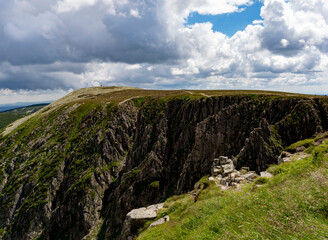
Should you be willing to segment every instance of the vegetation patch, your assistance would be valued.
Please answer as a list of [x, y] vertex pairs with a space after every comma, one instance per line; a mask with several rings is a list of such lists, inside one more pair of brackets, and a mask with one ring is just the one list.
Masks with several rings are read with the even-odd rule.
[[253, 182], [257, 185], [261, 185], [265, 184], [270, 180], [268, 178], [264, 177], [259, 177]]
[[29, 115], [39, 110], [45, 106], [48, 104], [46, 104], [32, 106], [19, 108], [16, 109], [3, 112], [0, 112], [0, 129], [4, 128], [5, 127], [13, 122], [18, 119]]
[[291, 145], [285, 149], [285, 150], [293, 152], [296, 152], [296, 149], [303, 146], [306, 148], [312, 147], [315, 141], [314, 139], [304, 139], [306, 140], [299, 141]]
[[[315, 148], [311, 156], [301, 160], [270, 167], [269, 171], [275, 174], [269, 181], [260, 178], [254, 183], [244, 185], [240, 191], [227, 191], [223, 192], [215, 186], [211, 185], [200, 194], [204, 196], [199, 198], [195, 203], [190, 195], [174, 196], [166, 201], [162, 210], [161, 216], [169, 215], [171, 220], [165, 224], [154, 227], [140, 233], [137, 239], [267, 239], [328, 239], [328, 170], [328, 161], [327, 157], [328, 147], [326, 142]], [[260, 182], [265, 185], [259, 188], [253, 188]]]
[[159, 188], [159, 181], [155, 181], [151, 183], [148, 185], [150, 188]]

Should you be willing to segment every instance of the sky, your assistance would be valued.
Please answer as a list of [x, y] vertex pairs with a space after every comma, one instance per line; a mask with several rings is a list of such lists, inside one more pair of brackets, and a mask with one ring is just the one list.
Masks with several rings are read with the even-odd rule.
[[255, 89], [284, 91], [314, 94], [328, 94], [328, 1], [324, 0], [88, 0], [16, 0], [8, 1], [0, 0], [0, 104], [18, 102], [31, 102], [55, 100], [78, 88], [98, 86], [130, 86], [151, 89]]

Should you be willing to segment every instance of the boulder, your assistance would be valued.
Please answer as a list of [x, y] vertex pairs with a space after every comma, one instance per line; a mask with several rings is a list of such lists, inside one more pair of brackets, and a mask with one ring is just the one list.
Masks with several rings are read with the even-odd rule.
[[266, 171], [262, 171], [260, 174], [261, 177], [268, 177], [266, 178], [272, 177], [272, 174], [270, 172]]
[[210, 178], [209, 176], [209, 181], [215, 181], [215, 179], [212, 175]]
[[161, 204], [156, 204], [141, 208], [131, 210], [126, 216], [126, 219], [123, 225], [121, 237], [122, 240], [125, 239], [133, 238], [133, 237], [141, 227], [143, 227], [145, 223], [149, 220], [154, 219], [157, 217], [157, 213], [159, 209], [163, 208], [164, 203], [159, 203]]
[[259, 176], [254, 172], [252, 171], [242, 176], [243, 177], [248, 181], [252, 181]]
[[228, 163], [228, 157], [222, 156], [220, 156], [219, 159], [219, 165], [224, 165]]
[[216, 176], [222, 173], [222, 171], [221, 167], [217, 166], [214, 166], [212, 169], [212, 176]]
[[223, 175], [226, 176], [233, 172], [235, 169], [233, 164], [231, 160], [230, 159], [231, 163], [227, 164], [221, 166], [222, 168]]
[[170, 221], [170, 218], [167, 214], [165, 217], [161, 218], [160, 219], [156, 221], [151, 224], [150, 224], [149, 228], [157, 226], [169, 221]]

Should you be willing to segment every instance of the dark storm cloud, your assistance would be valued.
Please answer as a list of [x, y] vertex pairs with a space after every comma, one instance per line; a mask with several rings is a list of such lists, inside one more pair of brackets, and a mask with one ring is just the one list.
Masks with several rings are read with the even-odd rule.
[[[77, 78], [73, 73], [61, 71], [56, 72], [56, 66], [52, 67], [48, 66], [44, 67], [40, 66], [13, 66], [8, 63], [5, 63], [0, 66], [0, 84], [1, 88], [16, 89], [34, 90], [39, 89], [39, 90], [52, 89], [68, 89], [76, 87], [76, 82]], [[70, 67], [69, 70], [74, 69], [73, 67]]]
[[[88, 62], [96, 59], [106, 61], [133, 63], [149, 62], [153, 63], [164, 62], [170, 59], [176, 59], [180, 57], [175, 43], [167, 40], [165, 25], [158, 20], [156, 13], [158, 6], [156, 1], [137, 1], [133, 4], [136, 12], [134, 15], [130, 13], [130, 7], [122, 10], [120, 13], [115, 15], [106, 13], [105, 9], [101, 11], [102, 3], [97, 3], [98, 7], [88, 8], [73, 12], [55, 13], [50, 4], [47, 10], [40, 11], [38, 7], [38, 3], [34, 2], [34, 6], [35, 10], [25, 11], [22, 6], [18, 6], [13, 3], [8, 4], [2, 3], [0, 7], [10, 12], [11, 10], [14, 15], [3, 14], [0, 20], [0, 62], [7, 61], [14, 65], [37, 64], [48, 64], [57, 61]], [[51, 1], [53, 6], [55, 1]]]
[[[85, 71], [85, 64], [93, 61], [133, 63], [158, 63], [179, 60], [179, 54], [176, 43], [168, 40], [165, 23], [161, 22], [156, 14], [160, 1], [135, 1], [127, 6], [123, 4], [116, 4], [115, 12], [109, 13], [113, 6], [107, 6], [103, 1], [96, 1], [92, 6], [83, 8], [77, 10], [59, 11], [57, 7], [60, 1], [50, 0], [40, 1], [33, 0], [29, 1], [0, 1], [0, 64], [2, 63], [0, 70], [0, 88], [19, 89], [46, 89], [61, 88], [66, 89], [74, 86], [72, 78], [69, 82], [65, 77], [69, 73], [80, 74]], [[80, 87], [84, 85], [78, 80], [74, 87]], [[125, 77], [127, 82], [132, 81], [133, 75]]]
[[[245, 5], [248, 0], [183, 0], [64, 0], [26, 0], [0, 1], [0, 89], [16, 90], [21, 89], [66, 89], [102, 85], [127, 85], [150, 88], [158, 88], [218, 87], [241, 87], [270, 86], [270, 81], [281, 78], [286, 72], [292, 84], [302, 81], [296, 73], [327, 70], [328, 34], [327, 20], [328, 16], [328, 3], [324, 0], [310, 0], [306, 1], [290, 0], [264, 0], [264, 5], [261, 10], [263, 25], [249, 25], [244, 31], [240, 31], [230, 38], [219, 32], [213, 32], [211, 23], [202, 23], [185, 27], [185, 18], [192, 12], [198, 12], [202, 14], [219, 14], [237, 11], [239, 5]], [[263, 79], [255, 81], [252, 76]], [[321, 80], [321, 75], [312, 76]]]

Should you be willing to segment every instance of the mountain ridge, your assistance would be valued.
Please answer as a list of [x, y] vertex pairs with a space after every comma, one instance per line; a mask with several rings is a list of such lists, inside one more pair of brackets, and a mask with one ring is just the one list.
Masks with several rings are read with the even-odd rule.
[[132, 209], [145, 206], [162, 201], [174, 194], [180, 194], [191, 190], [196, 182], [210, 171], [213, 158], [221, 155], [237, 157], [237, 167], [248, 166], [253, 170], [259, 171], [278, 161], [279, 155], [283, 148], [297, 141], [310, 137], [318, 132], [327, 131], [328, 107], [328, 100], [324, 97], [272, 92], [244, 91], [217, 91], [173, 90], [161, 91], [137, 89], [95, 88], [81, 90], [41, 110], [0, 138], [0, 189], [2, 193], [0, 197], [0, 225], [4, 239], [81, 239], [85, 237], [104, 239], [119, 237], [120, 232], [126, 213]]

